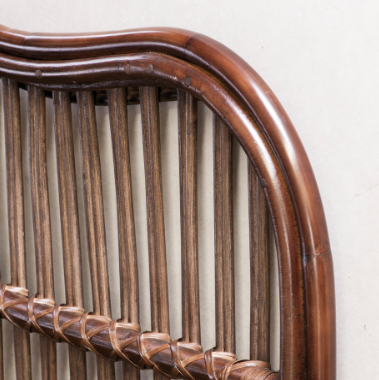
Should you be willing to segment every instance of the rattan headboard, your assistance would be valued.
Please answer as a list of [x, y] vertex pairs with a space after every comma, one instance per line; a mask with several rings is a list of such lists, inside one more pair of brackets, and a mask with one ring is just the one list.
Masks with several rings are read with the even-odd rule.
[[[335, 309], [332, 259], [324, 214], [316, 182], [307, 156], [292, 123], [273, 93], [253, 69], [229, 49], [208, 37], [181, 29], [159, 28], [124, 31], [94, 35], [53, 35], [31, 34], [0, 26], [0, 74], [2, 78], [5, 121], [8, 213], [11, 263], [11, 284], [2, 286], [0, 297], [1, 315], [17, 326], [14, 331], [18, 380], [30, 378], [29, 331], [41, 333], [43, 373], [56, 376], [55, 341], [70, 342], [70, 363], [72, 379], [83, 378], [85, 371], [85, 349], [98, 353], [98, 377], [106, 379], [114, 377], [113, 360], [125, 360], [127, 377], [138, 379], [139, 369], [154, 368], [157, 378], [164, 376], [193, 380], [284, 379], [335, 380]], [[214, 112], [214, 173], [216, 293], [216, 348], [203, 353], [200, 342], [200, 327], [196, 205], [196, 125], [198, 100], [203, 102]], [[178, 102], [181, 210], [182, 272], [182, 340], [171, 341], [168, 311], [167, 275], [160, 161], [159, 101], [174, 100]], [[231, 138], [236, 137], [250, 159], [249, 178], [250, 194], [251, 308], [250, 359], [238, 362], [235, 355], [234, 277], [232, 241]], [[141, 332], [139, 324], [137, 265], [127, 127], [127, 104], [141, 104], [148, 218], [152, 332]], [[111, 321], [100, 163], [95, 110], [96, 105], [107, 105], [109, 109], [117, 195], [121, 296], [121, 320]], [[55, 305], [46, 161], [45, 97], [53, 98], [66, 295], [66, 306]], [[19, 88], [28, 90], [31, 188], [38, 296], [29, 297], [26, 285], [21, 137]], [[87, 242], [90, 259], [93, 305], [92, 315], [83, 309], [78, 212], [70, 102], [77, 102], [83, 179]], [[268, 217], [272, 221], [278, 255], [280, 277], [281, 351], [280, 372], [271, 371], [269, 363], [268, 258], [267, 249]]]

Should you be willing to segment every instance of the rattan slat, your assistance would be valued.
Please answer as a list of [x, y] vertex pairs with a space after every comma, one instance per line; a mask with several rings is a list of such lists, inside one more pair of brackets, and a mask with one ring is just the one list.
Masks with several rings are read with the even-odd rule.
[[187, 341], [201, 343], [200, 324], [199, 285], [198, 262], [197, 199], [197, 101], [192, 95], [178, 89], [179, 152], [180, 168], [181, 229], [182, 245], [181, 249], [182, 253], [182, 331], [183, 341]]
[[[33, 224], [37, 282], [37, 297], [41, 298], [54, 299], [54, 289], [53, 266], [51, 233], [50, 218], [48, 185], [47, 178], [46, 143], [46, 120], [45, 95], [43, 90], [33, 87], [29, 87], [28, 91], [29, 111], [29, 151], [30, 157], [29, 162]], [[56, 347], [55, 343], [44, 336], [40, 336], [41, 366], [42, 380], [53, 380], [57, 378], [56, 355]]]
[[[127, 115], [127, 98], [126, 89], [122, 88], [108, 90], [109, 115], [112, 139], [117, 199], [118, 230], [119, 248], [120, 284], [121, 308], [121, 321], [123, 322], [139, 324], [139, 301], [138, 278], [137, 255], [134, 216], [132, 198], [131, 173], [129, 151], [128, 126]], [[124, 379], [139, 379], [140, 375], [140, 371], [135, 367], [127, 363], [124, 363]]]
[[249, 182], [249, 196], [250, 252], [251, 274], [251, 298], [250, 359], [255, 360], [270, 361], [270, 336], [269, 332], [270, 328], [270, 278], [269, 255], [269, 217], [268, 210], [263, 189], [258, 177], [255, 172], [253, 166], [249, 164], [248, 174]]
[[[75, 306], [83, 308], [83, 293], [81, 259], [78, 206], [75, 170], [74, 149], [70, 97], [68, 92], [63, 92], [53, 91], [54, 121], [56, 146], [60, 211], [61, 217], [62, 245], [63, 249], [66, 303], [67, 306]], [[69, 351], [70, 375], [72, 380], [86, 379], [86, 356], [84, 351], [78, 350], [72, 346], [68, 346]]]
[[[7, 187], [7, 196], [11, 266], [11, 284], [17, 286], [26, 287], [26, 271], [25, 248], [24, 234], [25, 230], [24, 225], [24, 209], [22, 161], [21, 126], [20, 103], [20, 98], [18, 84], [14, 80], [3, 78], [4, 123], [5, 133], [6, 157]], [[29, 334], [14, 327], [14, 334], [16, 365], [17, 380], [31, 379], [30, 343]]]
[[232, 199], [232, 136], [227, 126], [216, 116], [214, 116], [214, 179], [215, 245], [216, 287], [216, 346], [217, 350], [235, 353], [235, 316], [234, 273], [233, 238]]
[[[106, 241], [102, 191], [100, 159], [97, 132], [94, 99], [94, 93], [87, 91], [77, 92], [78, 108], [80, 142], [82, 158], [83, 184], [86, 222], [87, 244], [90, 260], [92, 289], [94, 313], [100, 315], [107, 317], [111, 316], [110, 294], [107, 264]], [[97, 357], [98, 375], [99, 380], [106, 379], [113, 379], [115, 376], [113, 363]]]

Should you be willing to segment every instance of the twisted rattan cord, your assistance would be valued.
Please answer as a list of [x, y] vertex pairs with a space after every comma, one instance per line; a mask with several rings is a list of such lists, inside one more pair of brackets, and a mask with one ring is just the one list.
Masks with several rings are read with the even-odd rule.
[[[151, 361], [151, 358], [159, 352], [167, 348], [170, 348], [171, 338], [168, 334], [151, 332], [145, 332], [136, 336], [137, 340], [138, 348], [141, 359], [137, 367], [141, 369], [146, 368], [150, 368], [167, 377], [170, 377], [170, 375], [161, 370], [155, 363]], [[153, 349], [149, 351], [146, 351], [143, 344], [143, 340], [150, 337], [158, 339], [168, 342], [164, 344]]]
[[191, 361], [185, 360], [187, 361], [182, 361], [180, 357], [180, 347], [187, 347], [192, 349], [196, 351], [202, 352], [202, 346], [197, 343], [189, 342], [183, 342], [179, 339], [172, 342], [170, 347], [172, 356], [175, 366], [172, 370], [170, 374], [172, 378], [177, 378], [179, 374], [184, 378], [188, 378], [192, 380], [196, 380], [194, 378], [188, 371], [185, 367], [191, 363], [196, 359], [197, 355], [191, 357]]
[[22, 298], [17, 300], [4, 302], [4, 296], [6, 291], [10, 291], [24, 297], [28, 297], [29, 293], [27, 289], [20, 287], [13, 286], [5, 284], [1, 286], [0, 291], [0, 313], [8, 320], [13, 324], [19, 327], [21, 327], [14, 323], [6, 312], [7, 308], [14, 306], [21, 303], [28, 303], [28, 298]]
[[[79, 307], [62, 305], [59, 305], [54, 307], [53, 316], [55, 339], [58, 343], [63, 341], [72, 344], [69, 340], [64, 334], [65, 329], [66, 329], [72, 324], [80, 320], [80, 316], [84, 313], [84, 309]], [[69, 321], [66, 322], [61, 325], [59, 325], [59, 315], [61, 311], [63, 311], [64, 310], [80, 314], [81, 315], [76, 318], [74, 318]]]
[[217, 380], [217, 376], [214, 370], [213, 358], [216, 357], [222, 357], [228, 360], [229, 363], [225, 366], [230, 366], [237, 362], [237, 357], [235, 354], [231, 353], [224, 352], [218, 351], [214, 351], [214, 348], [207, 350], [204, 355], [205, 359], [206, 366], [209, 378], [209, 380]]
[[[54, 310], [55, 302], [49, 299], [43, 298], [37, 298], [35, 294], [34, 296], [30, 297], [28, 303], [28, 316], [29, 320], [23, 328], [31, 332], [31, 326], [40, 333], [51, 339], [51, 337], [43, 331], [37, 322], [38, 319], [48, 314]], [[35, 303], [46, 305], [48, 308], [43, 311], [36, 314], [34, 312], [34, 307]]]
[[258, 366], [253, 366], [251, 367], [246, 369], [244, 373], [241, 378], [241, 380], [246, 380], [250, 379], [259, 380], [265, 380], [273, 371], [267, 368], [263, 368]]
[[[125, 348], [136, 341], [137, 337], [135, 336], [126, 339], [121, 342], [117, 340], [116, 331], [117, 331], [117, 327], [122, 326], [133, 331], [140, 332], [140, 326], [134, 323], [130, 323], [120, 322], [120, 320], [115, 320], [110, 323], [109, 327], [109, 331], [110, 341], [112, 345], [114, 352], [114, 356], [118, 355], [122, 359], [128, 362], [132, 365], [136, 367], [136, 364], [129, 359], [123, 352]], [[118, 359], [112, 356], [111, 360], [116, 360]]]
[[269, 363], [261, 361], [237, 360], [238, 361], [231, 362], [227, 364], [220, 370], [219, 375], [219, 380], [227, 380], [231, 372], [235, 371], [239, 369], [246, 368], [240, 380], [246, 380], [252, 378], [255, 380], [261, 380], [265, 378], [265, 377], [260, 377], [256, 378], [255, 376], [259, 374], [262, 376], [266, 373], [266, 377], [271, 374], [273, 372], [270, 367]]
[[[231, 372], [245, 368], [241, 380], [253, 379], [258, 380], [263, 380], [273, 373], [268, 363], [259, 361], [238, 361], [235, 354], [223, 352], [216, 352], [211, 349], [201, 353], [201, 346], [196, 343], [182, 342], [178, 340], [171, 342], [171, 337], [167, 334], [152, 332], [140, 333], [128, 339], [121, 341], [117, 339], [117, 327], [122, 326], [136, 332], [140, 332], [140, 326], [136, 324], [114, 321], [107, 317], [85, 313], [81, 308], [70, 306], [55, 306], [54, 300], [36, 298], [35, 296], [28, 298], [28, 290], [23, 288], [9, 285], [2, 285], [0, 289], [0, 313], [13, 324], [30, 331], [32, 329], [52, 339], [41, 327], [38, 323], [38, 319], [51, 313], [53, 318], [54, 340], [59, 341], [64, 341], [76, 347], [64, 334], [65, 329], [78, 321], [80, 325], [81, 341], [80, 348], [89, 350], [109, 360], [115, 360], [122, 359], [141, 369], [149, 368], [168, 377], [175, 378], [183, 378], [195, 380], [186, 368], [190, 364], [199, 359], [204, 359], [209, 380], [227, 380]], [[108, 358], [99, 352], [91, 343], [91, 338], [104, 331], [108, 332], [113, 351]], [[170, 373], [163, 372], [152, 360], [153, 356], [167, 348], [171, 350], [174, 366]], [[15, 323], [7, 312], [7, 309], [22, 303], [27, 303], [27, 312], [28, 320], [22, 327]], [[122, 351], [133, 342], [137, 343], [138, 351], [141, 358], [138, 363], [132, 362]], [[187, 347], [200, 352], [199, 354], [191, 356], [182, 361], [180, 357], [180, 347]], [[79, 315], [59, 325], [59, 315], [62, 310], [69, 311]], [[165, 343], [147, 351], [143, 341], [150, 338], [164, 341]], [[216, 373], [213, 362], [214, 357], [221, 357], [229, 362], [223, 368]], [[89, 318], [103, 323], [87, 332], [86, 325]], [[12, 301], [4, 301], [4, 296], [7, 291], [23, 297]], [[34, 307], [36, 303], [44, 306], [47, 308], [34, 315]]]

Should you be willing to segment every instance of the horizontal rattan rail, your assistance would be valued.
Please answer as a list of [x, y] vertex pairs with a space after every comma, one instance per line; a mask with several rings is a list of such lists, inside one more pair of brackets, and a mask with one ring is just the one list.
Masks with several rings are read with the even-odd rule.
[[[37, 101], [51, 95], [57, 109], [65, 109], [57, 119], [63, 126], [70, 116], [67, 106], [71, 100], [78, 103], [84, 177], [91, 177], [84, 189], [89, 246], [93, 245], [91, 261], [100, 271], [93, 285], [95, 315], [86, 314], [77, 300], [67, 307], [57, 307], [50, 296], [28, 298], [24, 283], [14, 280], [11, 285], [2, 287], [0, 305], [2, 315], [21, 328], [40, 332], [52, 339], [66, 341], [78, 348], [87, 348], [108, 359], [122, 359], [140, 368], [154, 368], [157, 373], [175, 378], [200, 379], [298, 379], [335, 380], [335, 318], [333, 266], [326, 224], [319, 192], [307, 155], [291, 122], [274, 94], [249, 65], [227, 48], [207, 37], [187, 31], [167, 28], [136, 30], [95, 35], [73, 35], [51, 36], [25, 33], [0, 26], [0, 74], [9, 84], [10, 104], [19, 86], [34, 92]], [[221, 245], [216, 253], [216, 276], [224, 276], [225, 284], [219, 286], [222, 299], [216, 306], [218, 317], [234, 303], [233, 274], [228, 268], [233, 258], [224, 248], [231, 245], [231, 224], [216, 222], [230, 215], [229, 129], [234, 135], [246, 152], [256, 173], [250, 172], [250, 189], [257, 192], [251, 199], [259, 209], [266, 199], [277, 245], [280, 277], [281, 349], [280, 373], [273, 373], [262, 360], [235, 362], [232, 322], [228, 324], [223, 316], [216, 324], [223, 329], [217, 337], [217, 351], [199, 352], [198, 337], [198, 295], [183, 303], [183, 310], [191, 314], [191, 327], [185, 321], [183, 328], [184, 342], [170, 341], [167, 311], [167, 275], [164, 271], [165, 247], [160, 187], [159, 116], [156, 102], [178, 99], [180, 112], [187, 117], [180, 120], [180, 130], [193, 131], [197, 100], [203, 101], [215, 114], [215, 159], [215, 181], [220, 177], [219, 192], [214, 199], [223, 215], [216, 216], [215, 232]], [[122, 109], [121, 100], [124, 105], [141, 103], [143, 128], [146, 182], [152, 186], [147, 192], [151, 284], [161, 284], [157, 289], [151, 287], [152, 303], [159, 308], [152, 312], [153, 333], [140, 333], [136, 309], [132, 322], [126, 302], [123, 321], [111, 322], [106, 292], [108, 282], [102, 237], [103, 233], [100, 168], [94, 117], [94, 104], [108, 104], [112, 117], [113, 139], [125, 127], [117, 116]], [[183, 289], [191, 289], [197, 295], [196, 246], [191, 239], [196, 230], [195, 215], [192, 210], [194, 189], [195, 141], [181, 138], [179, 148], [189, 161], [181, 162], [181, 216], [186, 222], [182, 227], [182, 261], [192, 270], [183, 273]], [[117, 180], [129, 185], [128, 173], [121, 170], [129, 165], [127, 156], [119, 156], [127, 148], [119, 146], [114, 152], [121, 161], [115, 167]], [[249, 216], [261, 249], [265, 250], [264, 233], [257, 223], [267, 223], [263, 207], [259, 214]], [[267, 337], [264, 331], [257, 345], [250, 348], [257, 355], [267, 356], [267, 349], [260, 350]], [[256, 273], [263, 282], [267, 281], [265, 263]], [[127, 199], [118, 191], [118, 202], [130, 207]], [[73, 200], [60, 206], [66, 212], [77, 202]], [[11, 131], [17, 120], [9, 113], [8, 124]], [[119, 229], [131, 225], [119, 216]], [[17, 145], [12, 155], [7, 162], [17, 162]], [[99, 362], [104, 374], [111, 373], [106, 363]], [[267, 318], [267, 311], [262, 310], [262, 314], [251, 318]], [[133, 244], [125, 257], [134, 257]], [[128, 88], [127, 95], [116, 91], [121, 88]], [[134, 232], [125, 230], [130, 242]], [[99, 168], [94, 176], [91, 171], [92, 167]], [[36, 163], [43, 153], [36, 152]], [[252, 286], [260, 291], [259, 281]], [[163, 270], [157, 272], [154, 262]], [[58, 137], [68, 132], [63, 128]], [[36, 117], [36, 125], [44, 124]], [[64, 175], [59, 178], [63, 187]]]
[[223, 380], [227, 379], [234, 380], [254, 375], [253, 379], [279, 379], [279, 374], [270, 370], [268, 363], [260, 361], [247, 361], [235, 362], [235, 355], [210, 350], [200, 354], [198, 347], [184, 342], [176, 341], [172, 342], [169, 335], [162, 333], [141, 332], [138, 325], [113, 321], [109, 318], [89, 314], [78, 308], [74, 307], [56, 306], [48, 299], [27, 298], [27, 290], [20, 288], [5, 285], [1, 287], [0, 301], [0, 309], [3, 315], [16, 326], [43, 334], [56, 341], [64, 341], [82, 350], [87, 349], [107, 359], [114, 360], [122, 359], [141, 369], [151, 368], [171, 378], [184, 378], [214, 379], [218, 377]]

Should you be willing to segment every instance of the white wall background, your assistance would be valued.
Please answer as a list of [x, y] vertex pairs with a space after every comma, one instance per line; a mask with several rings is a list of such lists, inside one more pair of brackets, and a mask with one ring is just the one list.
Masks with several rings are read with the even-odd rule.
[[[321, 192], [329, 228], [332, 250], [334, 258], [337, 306], [338, 378], [346, 380], [369, 378], [379, 378], [375, 368], [379, 355], [379, 305], [377, 291], [379, 287], [379, 167], [379, 23], [379, 4], [375, 1], [334, 0], [290, 1], [275, 0], [257, 1], [247, 0], [231, 2], [226, 0], [138, 1], [76, 1], [0, 0], [0, 23], [23, 30], [47, 32], [80, 32], [113, 30], [147, 26], [169, 26], [185, 28], [205, 34], [225, 44], [251, 64], [271, 87], [292, 119], [309, 155]], [[172, 235], [172, 245], [177, 244], [176, 235]], [[167, 162], [176, 158], [167, 156]]]

